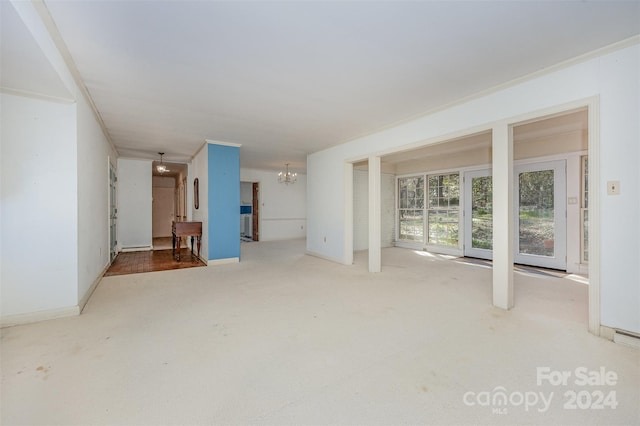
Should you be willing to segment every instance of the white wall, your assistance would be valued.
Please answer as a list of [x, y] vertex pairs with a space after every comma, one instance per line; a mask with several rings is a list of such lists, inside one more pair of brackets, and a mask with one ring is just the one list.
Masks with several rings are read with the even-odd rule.
[[[369, 222], [368, 211], [369, 208], [368, 203], [368, 171], [354, 169], [353, 173], [354, 179], [353, 191], [354, 195], [353, 207], [354, 215], [354, 237], [353, 246], [355, 251], [368, 249], [368, 241], [369, 233], [368, 226]], [[393, 247], [395, 238], [395, 175], [391, 174], [381, 173], [381, 247]]]
[[259, 223], [260, 241], [282, 240], [300, 238], [304, 238], [306, 234], [306, 210], [307, 176], [299, 173], [297, 183], [287, 185], [278, 182], [278, 172], [249, 169], [241, 169], [240, 173], [242, 182], [259, 182], [259, 200], [260, 204]]
[[[639, 70], [640, 48], [638, 44], [553, 71], [400, 125], [308, 156], [308, 217], [307, 250], [324, 257], [347, 263], [346, 245], [345, 223], [344, 162], [359, 161], [371, 155], [379, 155], [403, 148], [408, 148], [490, 129], [494, 123], [507, 122], [533, 112], [570, 104], [574, 105], [588, 98], [599, 96], [600, 123], [600, 180], [597, 184], [603, 196], [600, 207], [602, 244], [601, 267], [601, 325], [629, 330], [640, 333], [640, 244], [640, 223], [637, 219], [640, 202], [640, 180], [638, 169], [640, 129], [638, 125], [639, 107]], [[606, 196], [606, 184], [607, 180], [620, 180], [622, 194], [615, 196]]]
[[118, 163], [118, 184], [117, 189], [118, 219], [117, 223], [118, 233], [118, 246], [122, 249], [150, 249], [152, 245], [152, 160], [125, 159], [119, 158]]
[[[602, 324], [640, 333], [640, 220], [640, 170], [639, 166], [640, 154], [640, 46], [614, 53], [599, 63], [601, 76], [598, 80], [600, 91], [601, 180], [599, 184], [603, 195], [601, 207], [601, 294]], [[606, 185], [609, 180], [620, 180], [621, 195], [606, 196]]]
[[1, 110], [1, 127], [0, 140], [2, 185], [0, 207], [2, 220], [0, 237], [2, 244], [0, 287], [1, 291], [1, 315], [3, 320], [9, 316], [45, 311], [77, 308], [78, 298], [78, 192], [76, 132], [76, 106], [72, 104], [56, 103], [30, 98], [0, 94]]
[[[203, 146], [194, 157], [191, 165], [190, 172], [191, 182], [187, 185], [190, 189], [191, 199], [191, 210], [192, 220], [202, 222], [202, 231], [200, 255], [202, 259], [209, 259], [208, 250], [208, 237], [209, 233], [208, 226], [208, 144], [204, 144]], [[195, 178], [199, 178], [199, 208], [195, 209], [193, 201], [193, 182]]]
[[251, 206], [253, 201], [253, 184], [250, 182], [241, 182], [241, 205], [246, 206]]
[[81, 95], [77, 103], [77, 165], [78, 187], [78, 301], [84, 301], [93, 287], [110, 261], [109, 246], [109, 162], [115, 166], [117, 155], [106, 138], [92, 111]]

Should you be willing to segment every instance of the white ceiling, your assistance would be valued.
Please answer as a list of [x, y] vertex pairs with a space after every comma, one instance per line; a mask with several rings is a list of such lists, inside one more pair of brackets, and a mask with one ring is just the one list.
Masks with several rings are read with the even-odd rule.
[[42, 94], [48, 97], [72, 101], [73, 97], [63, 83], [54, 68], [41, 51], [33, 37], [20, 19], [15, 9], [5, 1], [0, 0], [0, 27], [1, 31], [0, 42], [0, 86], [4, 89], [16, 90], [16, 91]]
[[241, 167], [279, 169], [288, 161], [294, 171], [304, 171], [308, 154], [378, 130], [487, 89], [640, 33], [640, 1], [484, 2], [350, 2], [76, 1], [45, 1], [117, 149], [122, 156], [154, 159], [161, 150], [168, 161], [187, 161], [207, 139], [241, 143]]

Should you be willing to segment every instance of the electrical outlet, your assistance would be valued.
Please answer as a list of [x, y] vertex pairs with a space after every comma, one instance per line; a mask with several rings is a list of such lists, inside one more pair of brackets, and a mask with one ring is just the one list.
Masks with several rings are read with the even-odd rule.
[[608, 181], [607, 184], [607, 194], [610, 195], [619, 195], [620, 193], [620, 182], [618, 181]]

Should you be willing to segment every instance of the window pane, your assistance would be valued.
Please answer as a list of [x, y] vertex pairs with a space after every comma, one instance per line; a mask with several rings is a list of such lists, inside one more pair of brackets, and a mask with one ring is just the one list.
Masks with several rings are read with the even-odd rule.
[[526, 172], [519, 175], [519, 253], [546, 256], [554, 256], [554, 170], [545, 170], [543, 171]]
[[589, 259], [588, 244], [588, 223], [589, 225], [588, 216], [588, 211], [587, 209], [583, 209], [583, 245], [583, 252], [582, 261], [586, 263], [588, 263]]
[[472, 178], [472, 227], [471, 231], [472, 235], [472, 248], [492, 249], [492, 176]]
[[428, 216], [429, 226], [429, 243], [434, 244], [452, 246], [457, 246], [458, 242], [458, 212], [449, 210], [429, 210]]
[[423, 227], [424, 229], [423, 216], [423, 210], [417, 210], [399, 210], [399, 239], [404, 240], [419, 241], [423, 241], [424, 236]]

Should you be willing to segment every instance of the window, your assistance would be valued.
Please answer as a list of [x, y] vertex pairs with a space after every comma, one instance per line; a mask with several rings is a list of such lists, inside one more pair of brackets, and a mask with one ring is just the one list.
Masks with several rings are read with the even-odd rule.
[[398, 181], [398, 211], [399, 231], [398, 236], [399, 240], [412, 241], [424, 241], [424, 176], [416, 176], [415, 177], [399, 178]]
[[459, 223], [460, 178], [459, 172], [450, 174], [432, 175], [428, 177], [429, 198], [427, 214], [428, 230], [428, 243], [436, 245], [453, 246], [458, 247]]
[[588, 156], [581, 157], [582, 168], [581, 179], [582, 183], [581, 216], [581, 259], [582, 263], [588, 263], [589, 258], [588, 254]]

